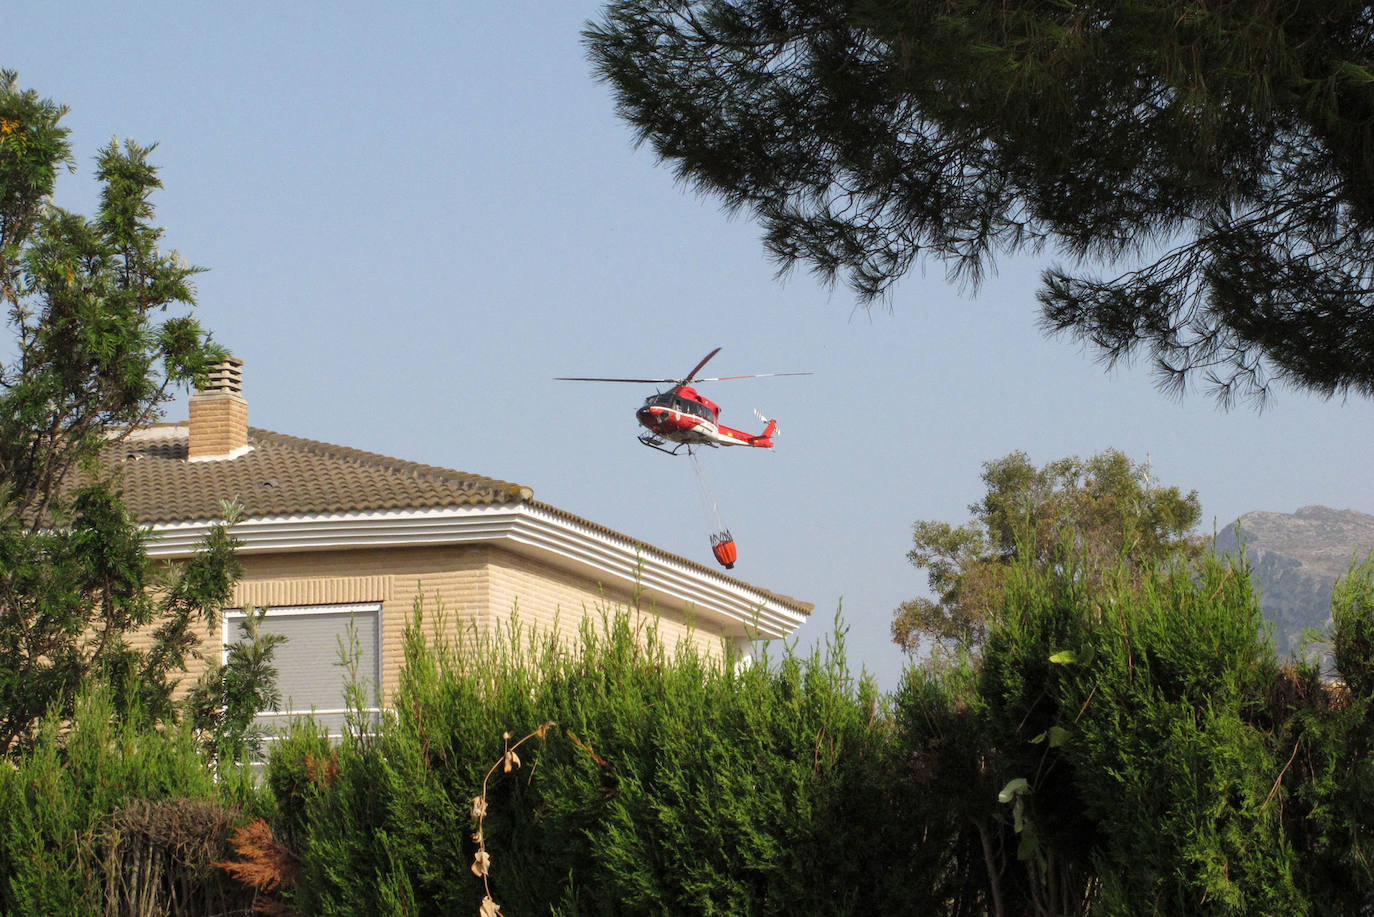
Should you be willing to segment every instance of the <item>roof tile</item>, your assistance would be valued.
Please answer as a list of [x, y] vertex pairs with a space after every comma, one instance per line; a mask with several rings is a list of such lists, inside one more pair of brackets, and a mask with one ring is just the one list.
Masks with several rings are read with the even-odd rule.
[[427, 465], [254, 428], [249, 429], [250, 452], [235, 458], [187, 462], [187, 438], [185, 425], [162, 425], [137, 432], [112, 444], [106, 453], [107, 465], [117, 473], [133, 516], [145, 525], [219, 519], [221, 499], [238, 499], [246, 516], [282, 516], [506, 504], [531, 500], [530, 488], [478, 475]]
[[[532, 489], [515, 483], [250, 427], [247, 434], [251, 451], [234, 458], [188, 461], [188, 428], [186, 424], [161, 424], [135, 431], [111, 443], [105, 454], [107, 466], [115, 471], [133, 518], [145, 525], [213, 521], [222, 517], [221, 499], [237, 499], [246, 518], [319, 515], [395, 510], [415, 510], [527, 503], [617, 539], [636, 540], [581, 517], [533, 500]], [[661, 554], [722, 581], [743, 583], [714, 569], [675, 554]], [[744, 583], [754, 590], [810, 615], [813, 605]]]

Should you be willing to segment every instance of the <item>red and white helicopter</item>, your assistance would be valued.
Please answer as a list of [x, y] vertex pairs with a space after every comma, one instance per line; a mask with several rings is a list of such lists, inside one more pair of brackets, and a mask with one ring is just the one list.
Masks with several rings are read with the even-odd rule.
[[[556, 381], [584, 381], [653, 384], [671, 383], [672, 389], [648, 397], [636, 413], [637, 421], [649, 431], [638, 437], [641, 443], [669, 454], [676, 454], [685, 445], [689, 454], [693, 446], [748, 446], [760, 448], [773, 448], [774, 444], [771, 438], [777, 431], [777, 421], [769, 418], [763, 431], [756, 435], [720, 424], [718, 420], [721, 407], [692, 388], [693, 382], [710, 382], [763, 377], [808, 375], [812, 373], [769, 373], [703, 378], [697, 378], [697, 373], [722, 349], [718, 347], [705, 356], [683, 379], [636, 379], [589, 377], [557, 377]], [[675, 444], [672, 448], [665, 447], [669, 441]]]

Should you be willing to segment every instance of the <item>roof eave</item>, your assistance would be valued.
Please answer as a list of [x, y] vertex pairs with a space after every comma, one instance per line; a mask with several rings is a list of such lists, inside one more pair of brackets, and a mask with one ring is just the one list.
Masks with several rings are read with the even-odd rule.
[[[668, 606], [692, 606], [698, 614], [715, 613], [730, 633], [770, 640], [788, 636], [807, 619], [811, 607], [717, 575], [646, 545], [632, 541], [537, 504], [525, 503], [382, 512], [368, 512], [253, 518], [232, 526], [232, 534], [242, 542], [241, 554], [295, 551], [485, 543], [583, 574], [594, 581]], [[148, 555], [168, 559], [191, 555], [214, 523], [209, 520], [152, 525]]]

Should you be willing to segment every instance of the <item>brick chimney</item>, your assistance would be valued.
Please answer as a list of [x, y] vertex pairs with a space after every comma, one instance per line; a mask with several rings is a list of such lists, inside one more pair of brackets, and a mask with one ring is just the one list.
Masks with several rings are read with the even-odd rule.
[[188, 402], [190, 410], [188, 460], [192, 462], [235, 458], [251, 450], [248, 443], [247, 405], [242, 395], [242, 361], [231, 356], [211, 368], [207, 387], [194, 393]]

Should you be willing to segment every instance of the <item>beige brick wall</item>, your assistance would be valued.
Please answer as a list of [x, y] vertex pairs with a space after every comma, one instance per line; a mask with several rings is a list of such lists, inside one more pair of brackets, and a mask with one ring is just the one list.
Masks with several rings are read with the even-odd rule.
[[[556, 626], [562, 637], [575, 640], [583, 614], [597, 615], [633, 605], [628, 593], [603, 590], [595, 580], [486, 545], [417, 548], [369, 549], [240, 555], [244, 571], [232, 598], [233, 607], [270, 607], [380, 602], [383, 704], [388, 704], [396, 689], [403, 656], [403, 633], [419, 597], [428, 622], [442, 604], [449, 634], [474, 625], [485, 632], [507, 619], [516, 607], [523, 626], [545, 631]], [[653, 607], [645, 602], [638, 612], [643, 622], [654, 621], [669, 648], [685, 639], [701, 653], [718, 658], [722, 650], [720, 630], [689, 621], [682, 611]], [[210, 657], [220, 653], [221, 629], [213, 628], [203, 633], [203, 652]], [[204, 672], [205, 661], [191, 660], [183, 690]], [[135, 639], [146, 645], [147, 635]]]
[[[607, 591], [597, 582], [506, 551], [493, 550], [490, 568], [490, 615], [502, 618], [517, 606], [521, 622], [546, 630], [556, 626], [562, 636], [574, 640], [584, 614], [600, 615], [621, 608], [634, 608], [633, 596], [623, 591]], [[682, 611], [654, 606], [646, 600], [640, 602], [635, 616], [645, 621], [652, 620], [657, 623], [660, 636], [670, 649], [684, 639], [699, 652], [718, 659], [722, 654], [721, 629], [702, 626], [701, 622], [689, 622]]]
[[189, 401], [190, 427], [188, 458], [192, 459], [224, 456], [246, 445], [248, 426], [246, 401], [237, 393], [211, 392], [196, 393]]
[[432, 615], [441, 602], [451, 632], [473, 621], [486, 606], [487, 578], [485, 556], [489, 549], [478, 546], [447, 546], [427, 548], [373, 549], [242, 556], [244, 574], [235, 592], [236, 605], [267, 606], [381, 602], [381, 642], [383, 703], [395, 692], [402, 655], [404, 628], [411, 618], [417, 597], [423, 596], [423, 613]]

